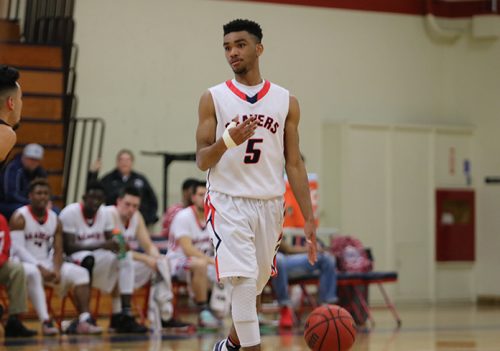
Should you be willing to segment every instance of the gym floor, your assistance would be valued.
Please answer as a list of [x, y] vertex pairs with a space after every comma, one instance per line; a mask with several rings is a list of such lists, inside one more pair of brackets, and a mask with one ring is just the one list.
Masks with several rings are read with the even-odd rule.
[[[359, 331], [352, 351], [454, 351], [458, 350], [475, 351], [487, 351], [500, 350], [500, 306], [484, 307], [471, 304], [445, 306], [398, 306], [403, 326], [398, 330], [392, 315], [386, 310], [375, 309], [373, 314], [376, 325], [370, 327], [370, 330]], [[218, 333], [199, 332], [191, 335], [165, 333], [160, 336], [150, 335], [127, 335], [105, 334], [101, 336], [62, 336], [53, 338], [17, 339], [4, 339], [0, 350], [21, 350], [25, 351], [38, 350], [92, 351], [119, 350], [182, 351], [211, 351], [215, 342], [226, 335], [224, 330]], [[286, 332], [280, 331], [273, 327], [263, 327], [262, 332], [262, 350], [268, 351], [282, 349], [289, 351], [307, 351], [308, 349], [302, 336], [302, 327]], [[33, 328], [38, 328], [38, 322], [28, 320], [27, 325]], [[107, 320], [99, 320], [100, 325], [107, 327]], [[183, 315], [183, 319], [190, 319], [195, 317]], [[265, 317], [274, 318], [273, 314]], [[225, 328], [229, 326], [228, 320]]]

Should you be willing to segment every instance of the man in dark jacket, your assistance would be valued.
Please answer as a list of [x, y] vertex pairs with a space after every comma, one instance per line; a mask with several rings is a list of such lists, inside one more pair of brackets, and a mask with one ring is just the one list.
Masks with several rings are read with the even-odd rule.
[[36, 178], [47, 178], [47, 173], [41, 165], [44, 153], [43, 147], [38, 144], [28, 144], [23, 150], [22, 154], [15, 156], [14, 159], [7, 164], [0, 175], [0, 211], [8, 220], [16, 209], [28, 204], [30, 201], [28, 197], [30, 182]]
[[[158, 207], [158, 203], [156, 195], [150, 184], [144, 175], [133, 171], [134, 154], [129, 150], [123, 149], [118, 152], [116, 160], [116, 168], [112, 171], [104, 175], [100, 180], [106, 191], [106, 205], [115, 205], [118, 196], [123, 188], [133, 186], [139, 190], [141, 197], [140, 211], [144, 218], [146, 225], [154, 224], [158, 219], [157, 213]], [[98, 172], [100, 168], [100, 161], [96, 161], [89, 173], [89, 180], [97, 179]]]

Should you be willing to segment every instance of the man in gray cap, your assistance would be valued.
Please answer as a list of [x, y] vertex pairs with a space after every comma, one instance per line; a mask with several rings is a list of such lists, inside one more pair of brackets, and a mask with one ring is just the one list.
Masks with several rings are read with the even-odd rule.
[[29, 185], [32, 180], [36, 178], [47, 178], [47, 173], [41, 165], [44, 153], [43, 147], [38, 144], [27, 144], [22, 153], [14, 157], [6, 166], [0, 174], [0, 211], [8, 220], [16, 209], [25, 205], [29, 204], [29, 200], [28, 196], [29, 190]]

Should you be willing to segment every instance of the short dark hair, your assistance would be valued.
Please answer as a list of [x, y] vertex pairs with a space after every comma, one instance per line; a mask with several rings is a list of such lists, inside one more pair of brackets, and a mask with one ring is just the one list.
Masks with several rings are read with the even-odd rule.
[[100, 181], [94, 180], [92, 180], [87, 184], [85, 194], [87, 194], [91, 191], [93, 190], [97, 190], [102, 191], [105, 195], [106, 193], [106, 191], [103, 185]]
[[19, 74], [18, 70], [12, 67], [5, 65], [0, 65], [0, 95], [2, 95], [6, 92], [11, 90], [17, 88], [17, 84], [16, 83], [19, 78]]
[[122, 199], [123, 198], [127, 195], [135, 196], [140, 198], [141, 196], [140, 190], [137, 187], [133, 186], [126, 186], [119, 191], [118, 198]]
[[189, 190], [191, 190], [198, 184], [199, 180], [194, 178], [186, 178], [182, 184], [182, 191]]
[[46, 187], [50, 190], [50, 185], [47, 179], [45, 178], [35, 178], [29, 183], [29, 187], [28, 189], [29, 193], [32, 193], [35, 189], [37, 186]]
[[262, 41], [263, 35], [261, 26], [257, 23], [253, 21], [246, 19], [236, 19], [229, 22], [223, 26], [224, 36], [232, 32], [246, 31], [257, 38], [257, 42], [259, 43]]

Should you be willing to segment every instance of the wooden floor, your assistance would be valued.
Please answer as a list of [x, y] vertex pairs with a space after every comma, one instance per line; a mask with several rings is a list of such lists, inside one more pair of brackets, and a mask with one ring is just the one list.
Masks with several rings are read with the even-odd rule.
[[[388, 311], [374, 310], [375, 326], [369, 331], [358, 332], [353, 351], [457, 351], [500, 351], [500, 307], [478, 307], [474, 305], [452, 306], [429, 307], [417, 306], [398, 307], [403, 323], [399, 330], [394, 329], [396, 325]], [[81, 351], [130, 350], [167, 351], [211, 351], [215, 341], [224, 336], [224, 330], [219, 333], [199, 333], [191, 336], [179, 335], [146, 336], [106, 334], [100, 337], [72, 336], [62, 336], [54, 338], [39, 338], [31, 340], [5, 339], [0, 338], [0, 350], [50, 350]], [[272, 351], [304, 351], [308, 350], [302, 337], [300, 328], [288, 333], [281, 333], [273, 328], [266, 328], [263, 332], [263, 350]], [[108, 326], [105, 320], [98, 322], [103, 326]], [[31, 327], [37, 327], [36, 323], [30, 323]]]

